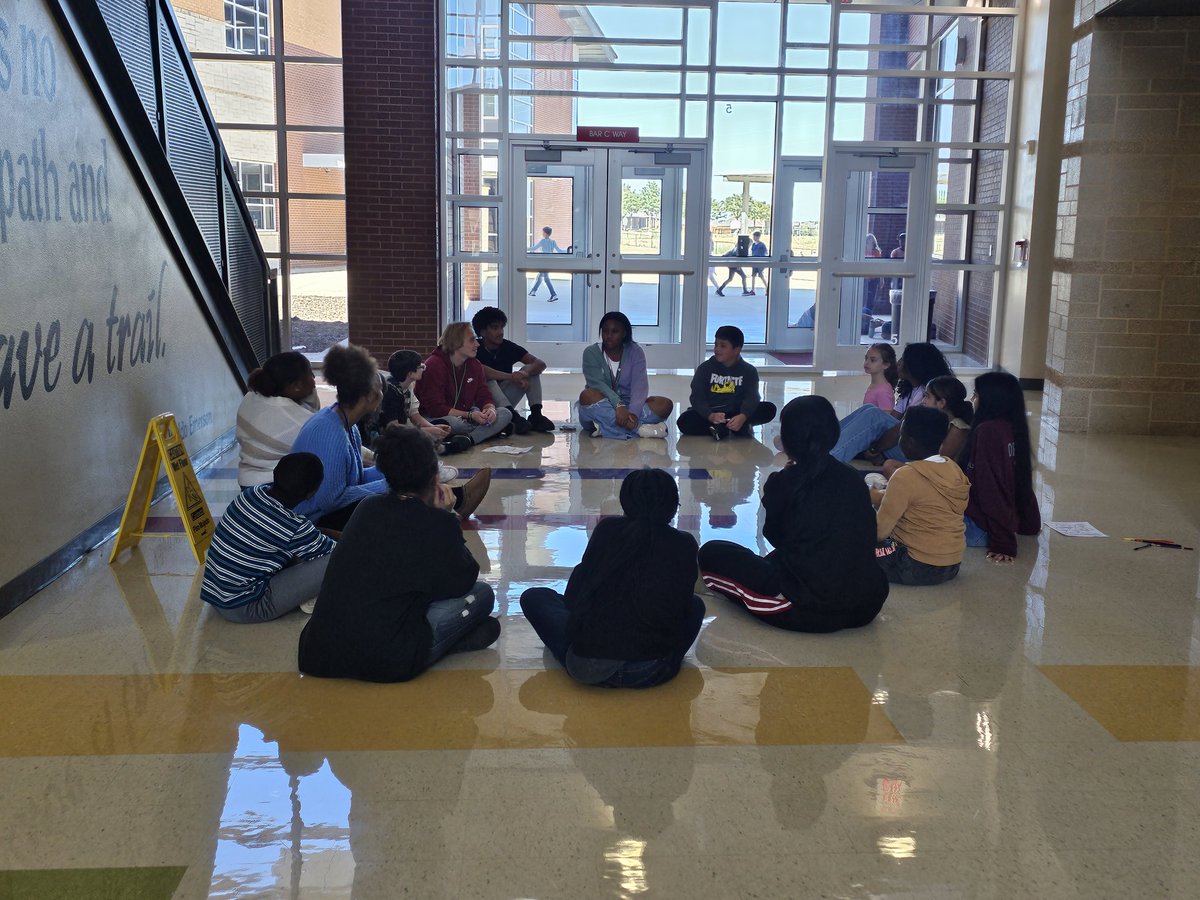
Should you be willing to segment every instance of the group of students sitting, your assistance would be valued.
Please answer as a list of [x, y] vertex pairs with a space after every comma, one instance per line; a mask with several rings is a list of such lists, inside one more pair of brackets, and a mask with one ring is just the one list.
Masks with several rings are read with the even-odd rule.
[[[778, 442], [788, 461], [763, 484], [764, 536], [774, 549], [764, 557], [730, 541], [698, 541], [671, 526], [679, 505], [679, 488], [667, 472], [648, 468], [630, 473], [620, 486], [621, 515], [600, 521], [562, 593], [546, 588], [527, 589], [519, 600], [529, 623], [570, 676], [584, 684], [646, 688], [673, 678], [698, 634], [705, 610], [696, 579], [767, 624], [794, 631], [827, 632], [867, 625], [880, 613], [892, 583], [929, 586], [955, 577], [966, 545], [987, 545], [989, 559], [1010, 560], [1016, 553], [1015, 535], [1039, 531], [1023, 396], [1015, 377], [998, 371], [977, 378], [974, 408], [936, 346], [910, 343], [898, 361], [887, 344], [869, 349], [865, 369], [897, 387], [890, 397], [869, 388], [866, 403], [840, 423], [829, 400], [818, 396], [798, 397], [783, 407]], [[508, 393], [478, 365], [475, 331], [465, 324], [448, 326], [437, 351], [422, 363], [394, 353], [391, 382], [381, 382], [365, 350], [335, 347], [326, 358], [325, 378], [338, 389], [337, 403], [312, 413], [313, 376], [306, 361], [272, 359], [255, 374], [237, 421], [246, 489], [226, 510], [209, 549], [201, 595], [231, 622], [274, 619], [317, 597], [299, 645], [299, 668], [307, 674], [387, 682], [410, 680], [448, 653], [482, 649], [499, 638], [494, 595], [464, 541], [459, 519], [477, 506], [487, 481], [449, 488], [438, 457], [456, 437], [484, 441], [513, 423], [514, 406], [544, 368], [525, 352], [511, 360], [527, 367]], [[584, 353], [587, 386], [580, 396], [579, 421], [603, 437], [658, 436], [672, 403], [649, 395], [644, 356], [624, 315], [609, 312], [601, 322], [599, 343]], [[696, 369], [690, 407], [676, 420], [681, 433], [725, 439], [774, 418], [775, 407], [759, 400], [757, 371], [741, 358], [741, 334], [729, 326], [718, 330], [714, 356]], [[365, 465], [358, 425], [395, 389], [397, 394], [374, 441], [374, 465]], [[891, 462], [872, 485], [844, 461], [860, 454]], [[531, 397], [530, 427], [540, 427], [541, 408]], [[269, 455], [286, 447], [265, 479]], [[286, 423], [295, 436], [272, 429]]]
[[[844, 463], [858, 456], [882, 467], [882, 476], [868, 476], [874, 501], [880, 508], [881, 538], [885, 521], [893, 519], [899, 499], [910, 495], [919, 473], [928, 484], [921, 491], [926, 495], [935, 490], [945, 497], [940, 517], [932, 522], [927, 507], [911, 516], [928, 522], [929, 535], [896, 536], [918, 561], [933, 565], [950, 565], [943, 551], [949, 545], [926, 546], [929, 540], [944, 539], [950, 529], [933, 523], [962, 519], [963, 542], [953, 542], [960, 559], [962, 546], [987, 547], [987, 558], [995, 562], [1010, 562], [1017, 554], [1017, 535], [1036, 535], [1042, 527], [1033, 485], [1031, 444], [1023, 391], [1016, 376], [998, 370], [975, 377], [973, 397], [968, 400], [966, 388], [954, 375], [942, 352], [930, 342], [909, 343], [898, 359], [891, 344], [873, 344], [867, 351], [863, 369], [873, 378], [861, 406], [844, 419], [831, 455]], [[956, 573], [924, 573], [930, 580], [904, 583], [936, 583]], [[887, 391], [878, 390], [879, 381], [889, 386]], [[939, 467], [942, 462], [954, 463], [954, 467]]]

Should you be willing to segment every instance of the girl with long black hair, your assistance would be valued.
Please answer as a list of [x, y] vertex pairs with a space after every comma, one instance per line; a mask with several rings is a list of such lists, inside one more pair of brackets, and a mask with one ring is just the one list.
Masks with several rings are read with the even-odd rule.
[[971, 483], [970, 497], [966, 513], [966, 541], [968, 546], [987, 547], [987, 558], [995, 562], [1011, 562], [1017, 554], [1016, 534], [1033, 535], [1041, 530], [1040, 513], [1032, 485], [1032, 453], [1023, 392], [1016, 377], [1006, 372], [988, 372], [975, 379], [974, 423], [959, 460], [961, 467]]
[[862, 475], [829, 454], [838, 439], [839, 425], [831, 403], [821, 396], [806, 396], [789, 401], [781, 415], [780, 437], [789, 461], [783, 470], [772, 474], [763, 487], [763, 504], [766, 514], [762, 535], [776, 548], [763, 559], [751, 550], [728, 541], [710, 541], [701, 547], [698, 560], [705, 585], [737, 603], [765, 623], [792, 631], [829, 632], [868, 625], [879, 613], [888, 595], [888, 581], [875, 561], [876, 518]]
[[924, 386], [931, 380], [940, 376], [954, 375], [943, 353], [933, 343], [920, 342], [907, 344], [896, 364], [898, 379], [896, 389], [897, 401], [893, 410], [886, 412], [872, 405], [863, 405], [842, 420], [840, 436], [830, 453], [844, 463], [866, 452], [881, 462], [880, 456], [901, 461], [906, 461], [897, 445], [899, 434], [899, 422], [905, 410], [920, 403], [924, 393]]
[[563, 595], [549, 588], [528, 588], [519, 601], [526, 617], [548, 649], [575, 680], [585, 684], [613, 687], [651, 687], [674, 678], [699, 632], [706, 607], [693, 590], [697, 575], [697, 543], [694, 537], [670, 526], [679, 505], [678, 487], [672, 477], [660, 469], [645, 468], [628, 473], [621, 486], [620, 501], [624, 515], [603, 519], [596, 527], [579, 564], [573, 570]]

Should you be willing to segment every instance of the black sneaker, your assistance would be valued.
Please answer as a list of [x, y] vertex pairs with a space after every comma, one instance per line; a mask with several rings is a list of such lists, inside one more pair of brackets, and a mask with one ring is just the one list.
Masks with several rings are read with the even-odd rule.
[[530, 421], [523, 416], [514, 409], [512, 412], [512, 418], [511, 427], [514, 434], [519, 435], [527, 434], [531, 429]]
[[554, 432], [556, 427], [553, 421], [552, 421], [542, 414], [539, 413], [531, 415], [528, 419], [528, 423], [532, 431], [539, 432]]
[[450, 654], [476, 651], [484, 649], [495, 643], [501, 632], [501, 624], [499, 619], [490, 616], [478, 624], [474, 629], [465, 635], [446, 652]]
[[723, 425], [714, 424], [710, 426], [709, 431], [715, 441], [721, 441], [726, 436], [727, 430]]
[[444, 440], [443, 445], [445, 455], [463, 452], [470, 449], [473, 445], [471, 438], [466, 435], [452, 435]]

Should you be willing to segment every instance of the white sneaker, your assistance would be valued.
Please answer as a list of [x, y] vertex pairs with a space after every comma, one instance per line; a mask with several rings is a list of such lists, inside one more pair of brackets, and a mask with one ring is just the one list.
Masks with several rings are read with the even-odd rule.
[[308, 615], [312, 615], [315, 608], [316, 598], [314, 598], [301, 604], [299, 608], [302, 613]]
[[439, 461], [438, 477], [439, 483], [445, 484], [459, 477], [459, 472], [456, 467], [444, 464]]
[[638, 436], [642, 438], [648, 438], [665, 439], [667, 434], [666, 423], [648, 424], [640, 425], [637, 430]]

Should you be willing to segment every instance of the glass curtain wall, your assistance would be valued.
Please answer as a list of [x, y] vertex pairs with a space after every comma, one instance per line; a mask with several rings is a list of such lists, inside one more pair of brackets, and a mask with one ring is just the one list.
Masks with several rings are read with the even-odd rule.
[[[749, 342], [769, 345], [766, 278], [729, 285], [720, 257], [757, 231], [772, 261], [789, 257], [819, 260], [823, 251], [815, 202], [796, 203], [790, 228], [771, 220], [777, 192], [793, 188], [775, 182], [788, 158], [827, 158], [834, 152], [922, 151], [932, 157], [929, 281], [932, 309], [929, 333], [963, 365], [989, 365], [1004, 241], [1019, 0], [842, 0], [675, 0], [569, 3], [546, 0], [441, 0], [444, 16], [443, 73], [444, 316], [457, 319], [481, 302], [509, 305], [499, 270], [511, 235], [525, 235], [528, 223], [508, 222], [505, 164], [510, 142], [571, 142], [579, 125], [639, 127], [642, 142], [699, 139], [708, 143], [711, 163], [705, 204], [713, 276], [704, 287], [711, 324], [721, 317], [742, 322]], [[882, 213], [868, 224], [884, 258], [894, 258], [901, 239], [893, 226], [905, 217]], [[623, 221], [652, 219], [636, 191], [622, 199]], [[888, 178], [874, 180], [868, 208], [890, 209]], [[825, 198], [836, 185], [822, 184]]]
[[341, 9], [339, 0], [174, 0], [174, 8], [266, 253], [280, 273], [285, 342], [314, 355], [347, 337], [344, 150], [342, 110]]

